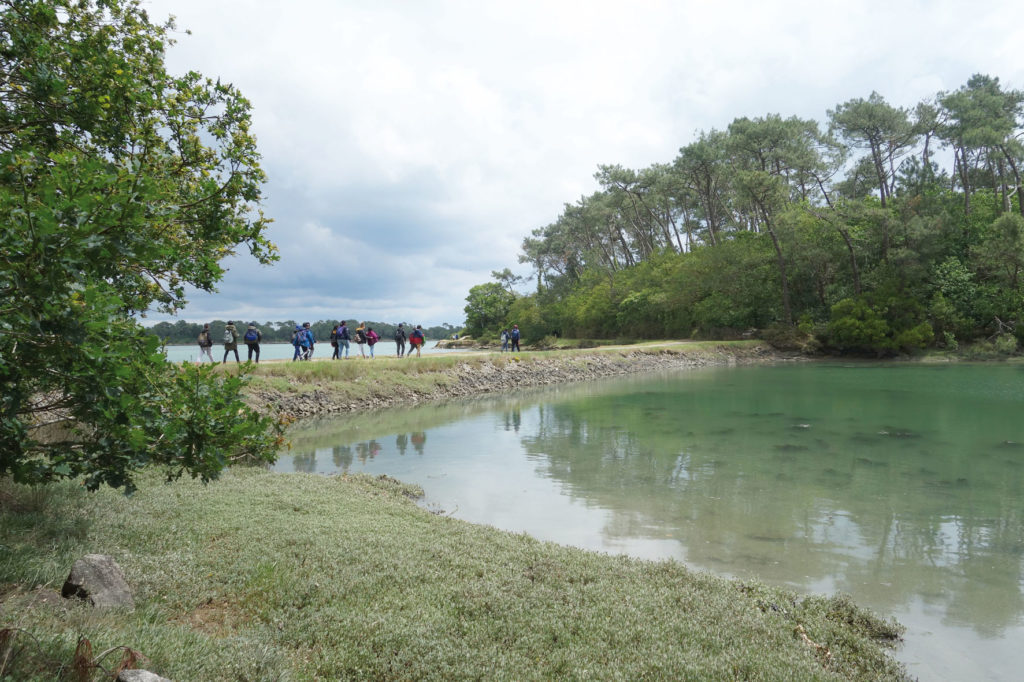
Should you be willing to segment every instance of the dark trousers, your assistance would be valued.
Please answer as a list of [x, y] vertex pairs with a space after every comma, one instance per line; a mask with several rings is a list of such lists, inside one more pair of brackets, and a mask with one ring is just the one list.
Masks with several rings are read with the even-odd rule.
[[258, 363], [259, 362], [260, 348], [259, 342], [254, 344], [247, 344], [248, 350], [248, 360], [251, 361], [253, 360], [253, 355], [255, 352], [255, 362]]

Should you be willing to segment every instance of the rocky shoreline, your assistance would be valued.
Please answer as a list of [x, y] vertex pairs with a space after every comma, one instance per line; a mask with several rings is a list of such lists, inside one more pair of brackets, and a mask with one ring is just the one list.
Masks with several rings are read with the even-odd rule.
[[349, 394], [332, 389], [332, 382], [322, 381], [300, 392], [284, 391], [261, 384], [248, 388], [249, 403], [263, 412], [276, 412], [290, 419], [300, 419], [372, 411], [393, 406], [429, 403], [521, 389], [647, 372], [770, 362], [791, 358], [762, 343], [740, 345], [679, 344], [673, 347], [624, 348], [612, 350], [582, 351], [553, 355], [510, 354], [467, 357], [462, 361], [432, 371], [440, 375], [438, 385], [429, 392], [374, 386], [372, 376], [367, 378], [367, 394], [355, 399]]

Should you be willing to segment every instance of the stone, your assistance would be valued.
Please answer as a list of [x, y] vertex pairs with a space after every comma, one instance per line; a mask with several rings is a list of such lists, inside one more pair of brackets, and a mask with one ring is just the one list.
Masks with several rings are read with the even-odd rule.
[[148, 671], [136, 669], [121, 671], [116, 679], [116, 682], [171, 682], [170, 680]]
[[132, 595], [121, 568], [110, 555], [89, 554], [75, 562], [61, 592], [62, 597], [67, 598], [76, 597], [87, 601], [94, 606], [100, 608], [121, 607], [133, 609], [134, 603]]

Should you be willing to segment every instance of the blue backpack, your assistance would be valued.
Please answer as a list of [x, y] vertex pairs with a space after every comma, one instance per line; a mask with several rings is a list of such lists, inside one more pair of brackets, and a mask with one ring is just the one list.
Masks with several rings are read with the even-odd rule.
[[254, 329], [250, 329], [245, 332], [244, 339], [247, 343], [255, 343], [258, 341], [259, 337], [258, 331]]

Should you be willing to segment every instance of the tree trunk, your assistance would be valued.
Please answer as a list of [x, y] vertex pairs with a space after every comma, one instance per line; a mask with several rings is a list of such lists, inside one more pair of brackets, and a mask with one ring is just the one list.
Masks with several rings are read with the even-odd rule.
[[779, 241], [771, 223], [768, 213], [762, 206], [758, 205], [763, 219], [765, 228], [768, 232], [771, 238], [777, 257], [777, 264], [779, 269], [784, 318], [784, 321], [787, 326], [793, 326], [793, 319], [790, 298], [789, 286], [785, 259]]

